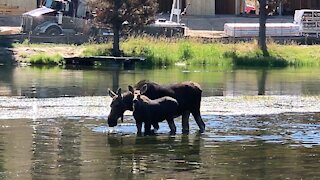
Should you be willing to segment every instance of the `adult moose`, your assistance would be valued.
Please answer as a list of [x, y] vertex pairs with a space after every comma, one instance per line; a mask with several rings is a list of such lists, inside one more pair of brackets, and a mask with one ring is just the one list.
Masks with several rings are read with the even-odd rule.
[[140, 90], [144, 85], [146, 89], [142, 94], [153, 100], [166, 96], [169, 96], [177, 100], [179, 105], [177, 110], [176, 117], [182, 115], [182, 133], [187, 134], [189, 133], [189, 117], [191, 113], [199, 127], [201, 133], [205, 132], [205, 125], [201, 117], [200, 110], [201, 99], [202, 91], [200, 85], [194, 82], [185, 82], [167, 85], [160, 85], [154, 82], [143, 80], [138, 82], [135, 88], [128, 86], [129, 91], [121, 94], [121, 88], [118, 89], [117, 94], [109, 89], [109, 94], [113, 99], [111, 103], [111, 111], [108, 117], [108, 123], [111, 128], [117, 125], [117, 120], [121, 117], [123, 117], [123, 113], [127, 110], [133, 111], [133, 102], [135, 90]]

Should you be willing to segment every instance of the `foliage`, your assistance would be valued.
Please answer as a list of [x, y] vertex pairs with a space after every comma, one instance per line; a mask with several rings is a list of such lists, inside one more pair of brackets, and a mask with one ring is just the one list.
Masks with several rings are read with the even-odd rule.
[[96, 21], [106, 24], [110, 25], [112, 28], [114, 33], [113, 46], [113, 55], [120, 56], [120, 46], [119, 48], [120, 31], [124, 28], [123, 24], [127, 24], [126, 28], [132, 29], [136, 29], [141, 27], [147, 24], [154, 22], [156, 13], [158, 8], [158, 4], [157, 4], [156, 0], [89, 0], [89, 6], [96, 11]]
[[243, 56], [238, 55], [236, 52], [226, 52], [225, 56], [233, 59], [233, 63], [236, 66], [257, 67], [284, 67], [288, 66], [288, 62], [286, 60], [279, 57], [273, 56], [264, 56], [262, 52], [258, 51], [254, 53], [250, 53]]
[[180, 44], [179, 51], [180, 55], [180, 59], [184, 61], [186, 61], [190, 59], [192, 59], [193, 55], [192, 48], [191, 50], [191, 45], [189, 43], [185, 42], [181, 43]]
[[159, 66], [166, 66], [176, 64], [176, 63], [204, 65], [214, 65], [221, 66], [230, 65], [231, 59], [227, 59], [223, 57], [223, 53], [229, 48], [219, 43], [204, 43], [199, 40], [189, 39], [186, 40], [178, 39], [158, 38], [148, 37], [137, 37], [133, 38], [129, 38], [126, 42], [121, 43], [125, 54], [128, 55], [140, 56], [145, 57], [148, 64]]
[[286, 0], [266, 0], [266, 2], [268, 6], [267, 5], [268, 12], [274, 11], [277, 7], [278, 5], [279, 7], [280, 3], [284, 3], [288, 1]]
[[[251, 66], [274, 67], [282, 67], [289, 66], [293, 67], [314, 66], [320, 67], [320, 56], [319, 45], [299, 45], [294, 43], [278, 44], [268, 40], [268, 44], [270, 56], [268, 57], [263, 57], [260, 49], [256, 42], [246, 42], [231, 44], [225, 44], [221, 42], [203, 42], [202, 40], [194, 39], [187, 39], [183, 40], [179, 39], [158, 38], [143, 36], [145, 37], [138, 37], [130, 38], [126, 41], [122, 42], [123, 52], [125, 56], [137, 56], [146, 58], [145, 64], [152, 66], [168, 66], [178, 64], [208, 66], [230, 67], [239, 66]], [[80, 46], [68, 45], [54, 45], [74, 49], [74, 51], [79, 51], [79, 49], [84, 49], [83, 56], [91, 56], [106, 55], [111, 44], [85, 44]], [[34, 56], [28, 60], [35, 64], [44, 64], [49, 61], [44, 59], [52, 59], [52, 55], [50, 56], [42, 53]], [[181, 59], [181, 55], [182, 49], [193, 54], [187, 60]], [[41, 47], [44, 52], [49, 52], [52, 48], [52, 44], [42, 44]], [[37, 45], [31, 44], [26, 46], [31, 49], [39, 47]], [[20, 55], [26, 57], [26, 53]], [[19, 47], [23, 46], [21, 43]]]
[[154, 22], [155, 15], [158, 7], [158, 5], [155, 0], [98, 0], [89, 0], [89, 4], [91, 8], [96, 10], [96, 21], [113, 26], [121, 26], [124, 22], [128, 22], [131, 27], [140, 27], [146, 24], [150, 24], [150, 23]]
[[32, 55], [30, 58], [30, 64], [35, 65], [62, 65], [64, 62], [64, 58], [60, 55], [58, 54], [50, 55], [43, 53], [39, 53], [41, 54]]
[[27, 39], [23, 39], [25, 40], [21, 43], [24, 45], [30, 45], [30, 40], [26, 38]]
[[111, 47], [112, 46], [103, 44], [101, 45], [97, 45], [93, 44], [95, 45], [86, 45], [86, 48], [83, 50], [82, 55], [87, 57], [90, 56], [108, 56], [112, 54], [111, 51]]

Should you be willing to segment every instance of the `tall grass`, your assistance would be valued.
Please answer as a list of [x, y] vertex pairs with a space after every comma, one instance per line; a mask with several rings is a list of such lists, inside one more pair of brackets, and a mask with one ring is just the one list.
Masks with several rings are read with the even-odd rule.
[[128, 55], [141, 56], [145, 57], [148, 63], [154, 65], [172, 65], [178, 63], [184, 63], [188, 65], [223, 65], [223, 66], [232, 64], [231, 58], [226, 58], [222, 55], [228, 49], [220, 44], [212, 43], [207, 43], [205, 44], [198, 40], [186, 39], [188, 40], [173, 39], [161, 38], [139, 37], [137, 38], [131, 38], [121, 44], [124, 53]]
[[273, 56], [281, 58], [286, 60], [288, 64], [288, 65], [293, 66], [299, 67], [304, 66], [320, 66], [320, 50], [319, 52], [320, 46], [318, 45], [309, 45], [311, 46], [303, 45], [297, 45], [293, 44], [285, 45], [274, 44], [270, 44], [270, 51]]
[[107, 56], [111, 55], [111, 44], [88, 44], [84, 45], [85, 47], [86, 48], [82, 51], [82, 55], [86, 57], [91, 56]]
[[205, 43], [201, 40], [193, 39], [171, 39], [163, 38], [142, 37], [132, 38], [122, 43], [121, 47], [123, 48], [125, 54], [145, 57], [150, 65], [171, 65], [177, 63], [183, 63], [191, 65], [202, 65], [225, 66], [249, 66], [272, 67], [301, 66], [320, 66], [320, 56], [319, 45], [306, 46], [290, 43], [283, 45], [277, 44], [271, 41], [268, 44], [270, 56], [264, 57], [256, 42], [244, 42], [240, 43], [226, 44], [219, 42]]
[[33, 65], [60, 65], [64, 64], [64, 58], [60, 55], [58, 54], [50, 55], [43, 53], [39, 53], [41, 54], [36, 54], [31, 56], [30, 59], [29, 63]]
[[[120, 47], [125, 56], [138, 56], [146, 58], [145, 64], [152, 66], [168, 66], [182, 63], [187, 65], [216, 66], [230, 67], [237, 66], [259, 66], [266, 67], [307, 66], [320, 66], [320, 56], [319, 45], [306, 46], [290, 43], [283, 45], [277, 44], [273, 42], [268, 42], [268, 47], [270, 55], [269, 57], [264, 57], [258, 47], [256, 42], [247, 42], [227, 44], [220, 42], [204, 42], [200, 39], [182, 39], [142, 36], [140, 37], [132, 37], [121, 42]], [[104, 44], [85, 44], [80, 46], [70, 45], [67, 47], [74, 48], [74, 51], [79, 51], [79, 49], [83, 49], [81, 56], [105, 56], [111, 55], [112, 42]], [[59, 64], [62, 58], [56, 55], [52, 57], [50, 57], [49, 57], [43, 53], [30, 57], [30, 63], [36, 64], [40, 64], [52, 61], [55, 62], [52, 64]], [[53, 45], [36, 45], [28, 44], [29, 48], [41, 46], [41, 49], [49, 48]], [[17, 46], [24, 46], [23, 43]], [[63, 47], [68, 45], [62, 45]]]

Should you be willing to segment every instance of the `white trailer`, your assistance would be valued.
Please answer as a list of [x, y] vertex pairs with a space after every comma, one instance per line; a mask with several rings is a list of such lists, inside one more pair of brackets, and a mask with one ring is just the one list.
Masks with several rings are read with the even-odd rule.
[[304, 36], [319, 37], [320, 35], [320, 10], [313, 10], [307, 9], [303, 9], [301, 10], [297, 10], [295, 11], [294, 20], [294, 24], [298, 25], [300, 33]]

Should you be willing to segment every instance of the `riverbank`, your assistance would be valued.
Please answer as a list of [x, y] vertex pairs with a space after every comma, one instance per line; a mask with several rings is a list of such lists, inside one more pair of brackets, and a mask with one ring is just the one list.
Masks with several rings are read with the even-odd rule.
[[[216, 41], [205, 42], [201, 39], [173, 39], [163, 38], [139, 37], [137, 38], [130, 38], [122, 42], [120, 46], [123, 52], [127, 56], [131, 56], [142, 57], [146, 59], [145, 64], [151, 66], [170, 66], [175, 64], [196, 65], [207, 66], [205, 65], [216, 66], [250, 66], [275, 67], [298, 66], [320, 66], [320, 58], [319, 45], [314, 45], [310, 46], [304, 45], [299, 45], [295, 43], [278, 44], [269, 40], [268, 45], [270, 57], [263, 57], [261, 52], [258, 47], [256, 41], [232, 43], [228, 44]], [[15, 44], [10, 48], [6, 48], [8, 52], [12, 52], [12, 59], [19, 63], [44, 64], [48, 64], [63, 65], [63, 59], [68, 57], [107, 56], [112, 55], [110, 50], [112, 43], [100, 44], [66, 45], [54, 44], [32, 44], [25, 42], [20, 44]]]

